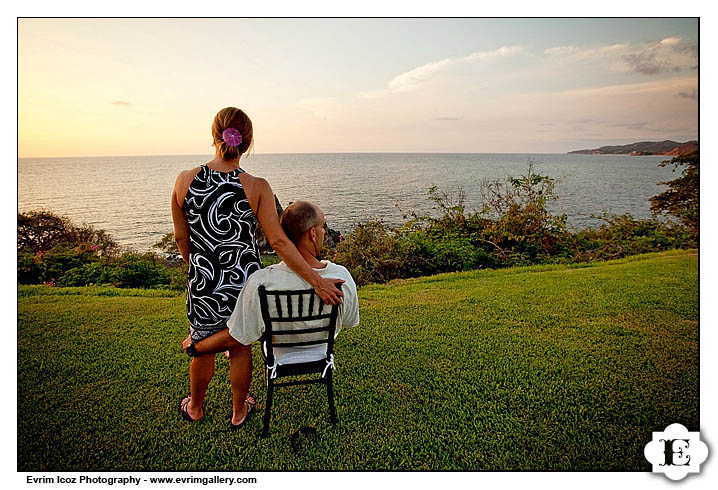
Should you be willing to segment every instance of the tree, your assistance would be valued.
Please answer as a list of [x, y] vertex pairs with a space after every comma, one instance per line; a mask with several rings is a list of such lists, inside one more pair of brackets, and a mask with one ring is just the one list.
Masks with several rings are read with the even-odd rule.
[[18, 252], [24, 251], [33, 253], [46, 252], [59, 245], [75, 246], [86, 243], [103, 256], [115, 256], [119, 251], [119, 244], [105, 231], [86, 224], [78, 226], [74, 224], [66, 217], [57, 215], [49, 211], [43, 210], [37, 210], [17, 214], [17, 222]]
[[669, 214], [679, 219], [690, 232], [693, 239], [698, 240], [699, 232], [699, 152], [678, 156], [666, 161], [660, 162], [660, 166], [674, 165], [674, 172], [680, 167], [685, 167], [680, 177], [674, 180], [660, 183], [670, 186], [668, 190], [650, 198], [651, 211], [657, 214]]

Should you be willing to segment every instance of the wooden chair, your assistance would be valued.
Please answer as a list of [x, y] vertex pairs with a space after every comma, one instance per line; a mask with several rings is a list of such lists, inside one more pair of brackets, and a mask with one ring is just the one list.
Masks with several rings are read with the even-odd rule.
[[[321, 383], [326, 384], [331, 424], [335, 424], [337, 420], [332, 379], [332, 371], [334, 367], [334, 341], [339, 305], [334, 305], [327, 309], [313, 289], [299, 290], [267, 290], [263, 285], [258, 288], [261, 309], [265, 330], [261, 339], [262, 351], [265, 367], [265, 383], [267, 390], [267, 396], [262, 435], [262, 439], [268, 436], [273, 396], [275, 388], [304, 384]], [[275, 381], [286, 377], [318, 374], [319, 378], [313, 378], [281, 382]], [[289, 336], [291, 341], [281, 341]], [[337, 283], [337, 288], [341, 290], [341, 283]], [[305, 322], [309, 322], [309, 328], [301, 328], [307, 326]], [[317, 348], [305, 349], [310, 346]], [[326, 345], [326, 350], [320, 346]], [[275, 350], [280, 349], [279, 355]]]

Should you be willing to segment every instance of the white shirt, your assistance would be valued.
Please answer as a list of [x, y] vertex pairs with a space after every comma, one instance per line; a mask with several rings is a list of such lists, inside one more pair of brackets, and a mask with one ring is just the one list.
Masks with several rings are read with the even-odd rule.
[[[233, 312], [227, 323], [230, 335], [239, 342], [245, 345], [249, 345], [260, 338], [264, 331], [264, 322], [262, 318], [258, 288], [263, 285], [269, 290], [291, 290], [312, 289], [311, 285], [289, 268], [283, 261], [255, 272], [250, 276], [240, 294]], [[313, 269], [323, 277], [341, 279], [345, 281], [342, 285], [343, 296], [336, 325], [335, 338], [343, 326], [351, 327], [359, 324], [358, 296], [355, 282], [346, 268], [325, 260], [325, 267]], [[306, 362], [325, 358], [327, 344], [284, 348], [274, 347], [274, 353], [279, 364], [290, 364], [296, 362]], [[295, 328], [311, 328], [323, 325], [322, 320], [313, 320], [306, 322], [297, 322], [293, 324]], [[276, 307], [273, 301], [269, 301], [270, 315], [276, 316]], [[293, 342], [292, 335], [283, 335], [282, 342]], [[304, 334], [300, 341], [309, 339], [308, 334]], [[318, 297], [313, 308], [318, 308]], [[326, 305], [324, 311], [329, 313]]]

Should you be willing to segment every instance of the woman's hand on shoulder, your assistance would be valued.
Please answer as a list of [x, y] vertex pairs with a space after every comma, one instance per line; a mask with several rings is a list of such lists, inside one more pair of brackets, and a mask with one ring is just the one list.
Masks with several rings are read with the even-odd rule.
[[337, 283], [344, 283], [345, 281], [341, 279], [331, 278], [322, 278], [321, 281], [314, 285], [314, 289], [316, 293], [325, 304], [330, 305], [336, 305], [341, 304], [342, 300], [343, 294], [336, 286]]

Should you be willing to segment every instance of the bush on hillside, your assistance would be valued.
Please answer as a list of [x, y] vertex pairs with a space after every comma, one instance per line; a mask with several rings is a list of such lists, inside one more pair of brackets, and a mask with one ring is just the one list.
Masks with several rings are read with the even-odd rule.
[[600, 260], [606, 260], [655, 251], [689, 247], [693, 246], [689, 230], [685, 227], [663, 222], [653, 219], [636, 219], [629, 214], [617, 215], [605, 213], [596, 217], [602, 219], [603, 223], [597, 227], [591, 227], [578, 231], [573, 235], [575, 255], [572, 260], [578, 262]]
[[433, 214], [425, 215], [411, 214], [408, 221], [400, 228], [393, 230], [377, 229], [376, 222], [361, 224], [338, 248], [334, 259], [359, 275], [358, 283], [381, 282], [392, 279], [482, 268], [492, 268], [523, 264], [539, 263], [551, 257], [570, 254], [570, 235], [566, 228], [566, 215], [554, 216], [547, 210], [547, 203], [555, 199], [554, 191], [555, 181], [549, 177], [536, 174], [533, 161], [529, 161], [527, 172], [519, 177], [505, 180], [490, 180], [482, 183], [483, 207], [479, 210], [468, 210], [465, 204], [466, 196], [462, 189], [454, 197], [433, 187], [428, 192], [429, 199], [434, 203]]
[[407, 247], [411, 245], [404, 241], [399, 240], [396, 232], [389, 229], [382, 221], [377, 220], [359, 224], [351, 234], [351, 243], [346, 240], [339, 244], [333, 260], [351, 268], [353, 277], [358, 284], [385, 282], [394, 278], [405, 277], [407, 271], [410, 267], [403, 258], [407, 256], [416, 257], [417, 253], [409, 253]]

